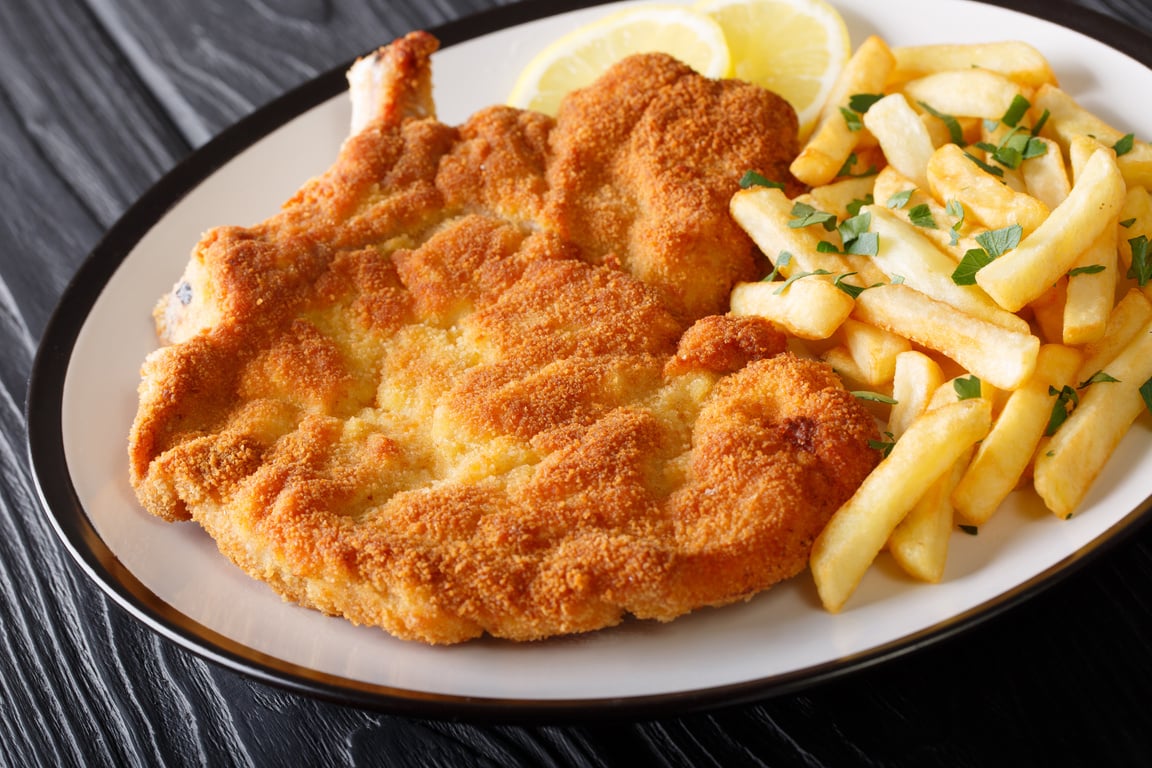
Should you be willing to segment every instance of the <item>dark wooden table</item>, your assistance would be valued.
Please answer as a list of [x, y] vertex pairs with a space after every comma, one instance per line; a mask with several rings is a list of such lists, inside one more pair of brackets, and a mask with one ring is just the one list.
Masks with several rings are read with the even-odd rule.
[[[756, 703], [647, 719], [530, 724], [415, 719], [308, 698], [257, 682], [210, 663], [149, 631], [104, 596], [71, 561], [40, 507], [26, 451], [23, 407], [37, 342], [67, 282], [103, 234], [140, 195], [198, 146], [281, 93], [400, 33], [452, 21], [501, 3], [496, 0], [6, 0], [0, 8], [0, 425], [0, 765], [515, 765], [828, 766], [1148, 765], [1152, 756], [1152, 529], [1147, 526], [1033, 599], [960, 635], [809, 689]], [[1152, 6], [1145, 0], [1076, 0], [1086, 13], [1076, 24], [1091, 31], [1107, 16], [1152, 37]], [[1033, 13], [1073, 20], [1067, 6], [1034, 2]]]

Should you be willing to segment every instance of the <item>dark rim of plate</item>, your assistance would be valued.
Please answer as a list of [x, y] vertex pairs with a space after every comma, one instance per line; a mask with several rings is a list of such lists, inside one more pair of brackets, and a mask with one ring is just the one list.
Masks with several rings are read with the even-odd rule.
[[[406, 716], [509, 723], [569, 722], [610, 717], [655, 717], [760, 701], [842, 677], [937, 642], [999, 614], [1073, 572], [1127, 536], [1152, 517], [1148, 500], [1109, 532], [1070, 557], [993, 600], [948, 621], [865, 652], [779, 676], [700, 690], [630, 697], [562, 700], [500, 699], [435, 694], [364, 683], [294, 665], [246, 647], [190, 619], [161, 600], [124, 567], [95, 531], [73, 486], [64, 451], [61, 408], [66, 374], [78, 335], [104, 287], [136, 244], [182, 197], [249, 146], [298, 115], [347, 89], [344, 73], [351, 60], [281, 96], [225, 130], [184, 160], [152, 187], [118, 220], [78, 269], [50, 319], [33, 364], [26, 406], [27, 448], [42, 503], [58, 536], [82, 570], [122, 608], [160, 635], [206, 659], [260, 682], [329, 701]], [[1152, 38], [1114, 18], [1059, 0], [961, 0], [981, 2], [1024, 13], [1081, 32], [1152, 68]], [[431, 30], [446, 47], [504, 28], [579, 9], [604, 4], [610, 0], [526, 0], [449, 22]]]

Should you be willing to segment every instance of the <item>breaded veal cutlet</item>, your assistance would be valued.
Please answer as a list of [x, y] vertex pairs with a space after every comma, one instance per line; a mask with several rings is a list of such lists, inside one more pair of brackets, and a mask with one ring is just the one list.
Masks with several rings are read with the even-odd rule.
[[145, 360], [129, 447], [131, 481], [144, 508], [169, 521], [196, 520], [233, 562], [292, 601], [409, 639], [445, 645], [483, 635], [526, 641], [608, 627], [628, 616], [666, 621], [699, 608], [741, 601], [804, 569], [813, 538], [876, 462], [874, 421], [825, 364], [790, 355], [783, 334], [766, 320], [725, 314], [732, 284], [760, 276], [763, 258], [728, 214], [728, 202], [745, 170], [783, 179], [796, 149], [796, 117], [784, 100], [752, 84], [705, 79], [667, 55], [630, 57], [566, 100], [557, 118], [495, 105], [456, 127], [436, 121], [429, 80], [435, 37], [414, 32], [358, 62], [350, 72], [354, 126], [336, 161], [262, 224], [213, 228], [197, 244], [184, 275], [155, 311], [161, 346]]

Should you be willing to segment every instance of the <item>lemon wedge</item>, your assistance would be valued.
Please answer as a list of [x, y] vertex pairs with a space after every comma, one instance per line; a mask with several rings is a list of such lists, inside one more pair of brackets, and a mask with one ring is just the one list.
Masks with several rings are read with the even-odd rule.
[[799, 118], [801, 139], [807, 137], [815, 125], [822, 107], [840, 72], [851, 55], [851, 42], [846, 23], [836, 8], [824, 0], [699, 0], [692, 8], [710, 16], [722, 26], [733, 64], [733, 76], [765, 87], [779, 94], [793, 106]]
[[533, 58], [521, 73], [508, 99], [511, 106], [555, 114], [564, 95], [573, 90], [590, 84], [613, 64], [629, 55], [648, 52], [664, 52], [682, 61], [703, 75], [714, 78], [731, 75], [731, 61], [724, 31], [717, 20], [688, 6], [652, 4], [627, 8], [580, 27], [554, 41]]

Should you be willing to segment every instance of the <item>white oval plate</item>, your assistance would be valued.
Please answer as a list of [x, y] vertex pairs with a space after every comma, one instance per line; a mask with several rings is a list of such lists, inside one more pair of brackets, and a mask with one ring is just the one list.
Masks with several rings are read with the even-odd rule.
[[[127, 482], [126, 437], [135, 412], [139, 364], [156, 343], [149, 313], [156, 299], [171, 288], [201, 231], [217, 224], [252, 224], [273, 212], [304, 180], [328, 167], [348, 129], [349, 110], [338, 71], [272, 104], [196, 153], [133, 207], [84, 265], [61, 302], [38, 355], [29, 398], [30, 450], [43, 501], [62, 540], [93, 579], [131, 613], [174, 641], [245, 674], [315, 695], [403, 712], [438, 715], [675, 711], [778, 694], [908, 650], [987, 617], [1035, 591], [1145, 518], [1152, 481], [1152, 419], [1140, 418], [1075, 518], [1056, 521], [1031, 494], [1017, 493], [978, 536], [955, 535], [943, 584], [914, 584], [882, 557], [840, 615], [823, 612], [807, 574], [742, 604], [699, 612], [666, 625], [638, 622], [583, 636], [525, 645], [483, 640], [448, 648], [425, 647], [291, 605], [229, 564], [197, 525], [164, 523], [141, 510]], [[1148, 52], [1148, 41], [1101, 17], [1090, 19], [1102, 41], [1022, 13], [964, 0], [893, 0], [867, 4], [838, 1], [856, 43], [875, 32], [892, 45], [990, 40], [1004, 35], [1027, 40], [1047, 55], [1065, 87], [1086, 106], [1127, 131], [1152, 125], [1152, 101], [1131, 96], [1152, 93], [1152, 70], [1113, 46]], [[435, 56], [435, 88], [442, 119], [454, 124], [485, 104], [502, 101], [521, 67], [546, 41], [617, 6], [592, 7], [514, 26], [505, 25], [545, 14], [541, 3], [509, 7], [437, 30], [448, 45]]]

